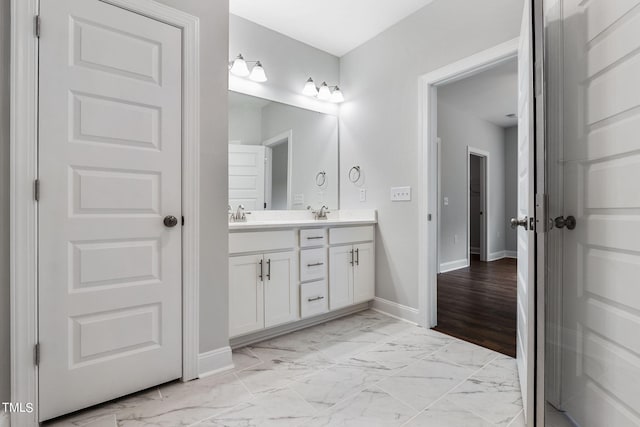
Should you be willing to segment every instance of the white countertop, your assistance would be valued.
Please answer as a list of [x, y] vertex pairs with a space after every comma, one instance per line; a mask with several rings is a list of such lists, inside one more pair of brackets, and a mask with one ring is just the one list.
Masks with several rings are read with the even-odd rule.
[[310, 227], [341, 226], [346, 225], [367, 225], [377, 223], [377, 212], [374, 210], [339, 210], [329, 212], [327, 220], [315, 220], [313, 214], [308, 211], [255, 211], [248, 214], [246, 222], [229, 222], [229, 231], [256, 229]]

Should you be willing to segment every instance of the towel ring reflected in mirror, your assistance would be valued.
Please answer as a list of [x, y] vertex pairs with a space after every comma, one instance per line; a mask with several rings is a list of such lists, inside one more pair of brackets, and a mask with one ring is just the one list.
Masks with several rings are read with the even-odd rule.
[[316, 185], [319, 187], [321, 187], [325, 185], [326, 181], [326, 172], [324, 171], [320, 171], [316, 176], [315, 181], [316, 179]]
[[350, 169], [349, 174], [349, 180], [353, 183], [354, 183], [358, 182], [361, 176], [361, 173], [360, 166], [354, 166]]

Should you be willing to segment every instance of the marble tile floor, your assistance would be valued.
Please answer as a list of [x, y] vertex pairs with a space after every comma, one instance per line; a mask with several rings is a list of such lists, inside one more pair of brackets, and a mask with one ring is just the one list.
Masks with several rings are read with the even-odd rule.
[[47, 427], [177, 427], [181, 426], [220, 427], [356, 426], [360, 427], [393, 426], [463, 427], [488, 426], [523, 427], [524, 421], [515, 360], [493, 351], [368, 310], [234, 351], [233, 356], [235, 366], [233, 370], [187, 383], [173, 382], [46, 423]]

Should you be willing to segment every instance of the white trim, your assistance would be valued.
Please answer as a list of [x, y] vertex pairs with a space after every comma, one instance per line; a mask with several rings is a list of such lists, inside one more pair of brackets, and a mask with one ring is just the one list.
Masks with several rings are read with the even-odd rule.
[[461, 259], [443, 263], [440, 264], [440, 271], [441, 273], [445, 273], [469, 267], [469, 262], [468, 258], [463, 258], [465, 259]]
[[469, 199], [470, 195], [470, 169], [471, 155], [475, 155], [484, 160], [481, 164], [481, 209], [485, 208], [481, 219], [480, 242], [481, 245], [479, 249], [480, 257], [480, 261], [485, 261], [489, 258], [490, 238], [489, 214], [490, 208], [489, 203], [490, 199], [489, 195], [490, 187], [489, 183], [490, 157], [490, 152], [470, 146], [467, 146], [467, 169], [466, 188], [467, 224], [466, 255], [470, 266], [470, 255], [471, 251], [470, 244], [471, 233], [470, 226], [470, 203]]
[[[275, 136], [263, 141], [262, 145], [268, 148], [272, 149], [272, 147], [279, 145], [287, 139], [288, 148], [287, 180], [287, 210], [292, 210], [292, 197], [293, 159], [293, 130], [290, 129]], [[274, 170], [270, 164], [269, 170]], [[270, 193], [270, 200], [272, 197], [272, 190]], [[270, 156], [271, 162], [272, 160], [272, 156]], [[269, 177], [270, 181], [273, 177]], [[270, 187], [271, 183], [269, 183]], [[272, 203], [271, 199], [270, 203]]]
[[469, 252], [471, 253], [469, 254], [479, 255], [480, 253], [480, 248], [478, 247], [470, 247]]
[[507, 258], [517, 259], [517, 251], [507, 250], [505, 250], [504, 253], [504, 257]]
[[11, 35], [10, 168], [10, 244], [11, 368], [11, 400], [15, 402], [32, 402], [37, 410], [29, 414], [10, 414], [12, 427], [30, 427], [38, 424], [37, 403], [37, 370], [33, 362], [33, 353], [37, 338], [37, 212], [33, 194], [34, 181], [37, 177], [37, 153], [38, 105], [37, 101], [38, 85], [38, 44], [33, 32], [34, 17], [39, 11], [39, 0], [11, 0]]
[[376, 296], [372, 303], [372, 309], [388, 316], [417, 325], [419, 320], [419, 310], [414, 308], [381, 298], [377, 297]]
[[459, 80], [490, 68], [517, 56], [518, 48], [518, 39], [516, 38], [483, 51], [419, 77], [420, 106], [419, 111], [420, 137], [419, 145], [420, 155], [420, 174], [419, 191], [421, 202], [419, 208], [419, 250], [418, 259], [428, 261], [419, 263], [419, 295], [420, 325], [427, 327], [437, 326], [437, 217], [428, 222], [428, 213], [438, 216], [437, 203], [437, 162], [434, 145], [437, 138], [437, 86]]
[[232, 360], [232, 352], [231, 347], [227, 346], [221, 348], [203, 353], [200, 354], [198, 362], [199, 378], [202, 378], [233, 369], [234, 368], [234, 364]]
[[[12, 0], [11, 95], [11, 239], [10, 243], [11, 261], [11, 389], [12, 401], [33, 402], [36, 409], [30, 414], [12, 414], [11, 420], [13, 427], [38, 425], [38, 397], [37, 369], [33, 364], [33, 349], [37, 339], [37, 206], [33, 198], [33, 183], [37, 176], [38, 82], [38, 43], [33, 32], [33, 20], [39, 9], [39, 0]], [[183, 238], [183, 380], [196, 379], [198, 372], [199, 320], [199, 178], [200, 122], [200, 71], [199, 22], [198, 18], [151, 0], [100, 0], [108, 3], [180, 28], [183, 36], [183, 214], [186, 220], [182, 230]]]

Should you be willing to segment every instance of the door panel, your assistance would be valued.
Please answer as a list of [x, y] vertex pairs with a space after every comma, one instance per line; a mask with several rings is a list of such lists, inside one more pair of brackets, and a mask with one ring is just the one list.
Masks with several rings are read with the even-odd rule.
[[[517, 337], [516, 356], [526, 422], [528, 426], [533, 426], [534, 410], [534, 376], [535, 354], [534, 342], [535, 334], [535, 295], [533, 288], [535, 281], [535, 235], [528, 222], [527, 227], [518, 227], [517, 244], [518, 259], [517, 266]], [[518, 219], [533, 218], [535, 212], [534, 197], [534, 148], [533, 117], [534, 111], [533, 104], [532, 23], [533, 25], [531, 2], [525, 0], [518, 55]]]
[[637, 283], [640, 270], [640, 201], [637, 185], [640, 180], [640, 143], [637, 136], [640, 132], [640, 6], [639, 0], [591, 1], [564, 0], [562, 4], [563, 60], [563, 100], [564, 184], [562, 190], [566, 195], [562, 214], [576, 216], [576, 230], [555, 230], [563, 236], [563, 336], [560, 405], [581, 427], [640, 425], [640, 403], [638, 387], [640, 380], [640, 343], [637, 332], [640, 327], [640, 288]]
[[229, 203], [234, 211], [241, 203], [248, 211], [257, 210], [264, 210], [265, 196], [265, 147], [261, 146], [229, 144]]
[[330, 278], [329, 285], [329, 297], [330, 309], [333, 310], [353, 304], [353, 246], [347, 246], [331, 247], [329, 250], [329, 274]]
[[40, 111], [39, 172], [42, 190], [39, 206], [39, 334], [42, 355], [39, 370], [40, 418], [44, 420], [181, 377], [182, 338], [181, 331], [181, 229], [163, 226], [164, 215], [181, 216], [181, 80], [181, 32], [176, 28], [96, 0], [41, 0], [41, 19], [48, 29], [40, 41]]
[[264, 256], [266, 265], [264, 285], [265, 315], [265, 327], [269, 327], [299, 319], [298, 307], [299, 293], [297, 267], [297, 258], [295, 252], [279, 253], [267, 254]]
[[373, 300], [375, 296], [374, 263], [374, 247], [373, 243], [367, 243], [365, 244], [359, 244], [354, 246], [355, 252], [355, 264], [353, 268], [354, 274], [353, 286], [354, 288], [353, 292], [354, 304], [366, 301]]
[[247, 255], [249, 256], [229, 257], [229, 333], [231, 337], [255, 331], [264, 328], [264, 296], [263, 292], [264, 286], [263, 280], [266, 269], [262, 255]]

